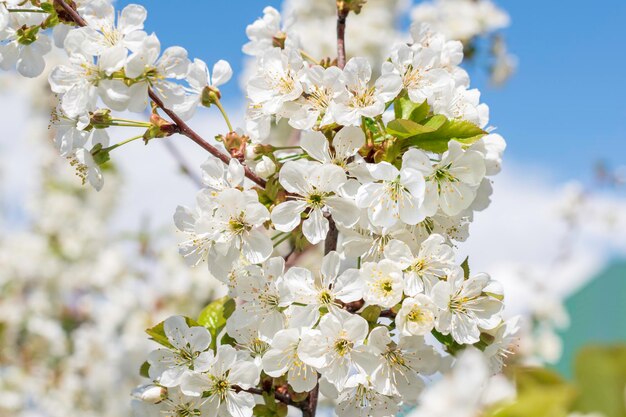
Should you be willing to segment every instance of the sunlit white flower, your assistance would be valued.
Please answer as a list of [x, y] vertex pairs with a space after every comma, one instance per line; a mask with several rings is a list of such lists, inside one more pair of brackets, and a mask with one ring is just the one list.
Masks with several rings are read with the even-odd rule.
[[329, 110], [337, 123], [347, 126], [360, 126], [362, 117], [373, 118], [382, 114], [385, 109], [385, 103], [395, 98], [402, 88], [402, 81], [399, 75], [394, 73], [385, 74], [378, 78], [374, 86], [369, 85], [372, 75], [371, 66], [365, 58], [357, 57], [350, 59], [346, 64], [343, 72], [345, 84], [345, 88], [341, 93], [331, 104]]
[[213, 360], [213, 352], [208, 349], [211, 342], [211, 336], [206, 328], [199, 326], [190, 327], [182, 316], [174, 316], [167, 319], [163, 324], [163, 329], [168, 341], [171, 345], [170, 349], [161, 348], [153, 351], [148, 358], [150, 365], [149, 371], [150, 377], [161, 385], [167, 387], [180, 386], [184, 373], [189, 370], [200, 372], [206, 371]]
[[321, 318], [318, 328], [304, 331], [298, 350], [299, 356], [303, 362], [319, 370], [331, 384], [335, 385], [338, 390], [342, 390], [352, 372], [367, 366], [376, 360], [363, 343], [368, 334], [368, 322], [360, 316], [341, 311], [339, 314], [327, 314]]
[[253, 395], [247, 392], [242, 391], [238, 389], [247, 389], [254, 386], [258, 383], [260, 370], [254, 363], [250, 361], [246, 354], [240, 354], [232, 347], [228, 345], [222, 345], [217, 348], [215, 357], [206, 370], [201, 373], [186, 373], [182, 381], [181, 390], [185, 395], [206, 397], [207, 401], [206, 406], [210, 411], [206, 414], [210, 416], [221, 415], [231, 415], [245, 417], [251, 417], [255, 401]]
[[205, 91], [209, 91], [219, 96], [219, 87], [229, 81], [232, 76], [232, 69], [229, 63], [224, 60], [219, 60], [215, 63], [210, 73], [205, 62], [196, 58], [189, 66], [189, 70], [186, 76], [186, 79], [189, 85], [190, 95], [186, 97], [184, 101], [173, 108], [179, 116], [185, 120], [189, 119], [194, 116], [197, 106], [201, 104]]
[[289, 113], [289, 123], [292, 127], [303, 130], [310, 129], [317, 125], [321, 127], [331, 124], [333, 121], [333, 116], [332, 112], [328, 111], [330, 104], [341, 92], [344, 87], [343, 78], [343, 72], [338, 68], [334, 66], [327, 68], [317, 65], [310, 67], [303, 67], [302, 74], [300, 80], [304, 90], [301, 99], [294, 103], [295, 109]]
[[389, 227], [400, 221], [409, 225], [414, 225], [424, 220], [425, 216], [422, 206], [424, 200], [425, 184], [424, 177], [419, 170], [419, 160], [415, 160], [412, 153], [407, 152], [403, 157], [402, 169], [399, 169], [387, 162], [369, 165], [370, 172], [376, 182], [366, 183], [359, 188], [356, 198], [356, 204], [361, 208], [367, 208], [370, 221], [377, 226]]
[[182, 79], [187, 75], [189, 64], [186, 50], [177, 46], [167, 48], [160, 56], [161, 46], [157, 37], [153, 34], [146, 37], [136, 51], [129, 56], [124, 66], [125, 77], [138, 80], [128, 87], [124, 82], [113, 80], [105, 80], [102, 87], [111, 91], [108, 97], [103, 97], [107, 105], [115, 110], [122, 110], [127, 109], [134, 112], [142, 112], [149, 104], [148, 92], [149, 86], [164, 102], [169, 107], [182, 103], [185, 97], [183, 87], [169, 79]]
[[275, 48], [265, 53], [259, 60], [257, 72], [248, 82], [247, 87], [248, 96], [253, 104], [262, 106], [263, 111], [267, 114], [276, 114], [283, 110], [285, 103], [293, 101], [300, 97], [303, 91], [302, 85], [299, 79], [299, 72], [303, 66], [303, 62], [301, 57], [297, 51], [293, 50], [283, 50]]
[[335, 221], [348, 227], [355, 224], [358, 220], [358, 212], [353, 200], [340, 196], [339, 189], [347, 180], [344, 170], [336, 165], [302, 160], [285, 162], [279, 173], [279, 183], [289, 192], [297, 195], [296, 200], [289, 200], [278, 205], [272, 210], [271, 217], [275, 228], [283, 232], [288, 232], [296, 228], [301, 223], [301, 214], [308, 210], [306, 217], [302, 224], [302, 231], [304, 235], [311, 243], [315, 244], [325, 239], [329, 229], [329, 223], [324, 214], [325, 209], [329, 211]]
[[357, 269], [349, 269], [340, 274], [341, 259], [337, 252], [331, 251], [323, 259], [319, 274], [314, 276], [308, 269], [297, 267], [290, 268], [279, 285], [281, 292], [281, 300], [285, 306], [295, 303], [305, 306], [293, 306], [291, 313], [293, 321], [301, 326], [313, 326], [318, 320], [320, 316], [320, 308], [324, 307], [333, 312], [337, 312], [337, 301], [348, 303], [360, 300], [363, 293], [363, 284]]
[[396, 416], [399, 408], [399, 399], [381, 393], [375, 389], [368, 377], [362, 374], [356, 374], [351, 376], [346, 383], [344, 388], [338, 396], [335, 412], [338, 417], [391, 417]]
[[286, 318], [281, 305], [286, 301], [281, 297], [280, 286], [284, 270], [284, 259], [280, 257], [275, 257], [267, 260], [262, 267], [251, 265], [247, 267], [248, 273], [239, 278], [236, 285], [238, 295], [245, 303], [239, 306], [229, 321], [235, 323], [244, 323], [251, 320], [255, 321], [260, 334], [268, 340], [272, 338], [275, 333], [285, 327]]
[[473, 150], [464, 150], [459, 142], [451, 140], [448, 145], [448, 150], [443, 155], [440, 162], [433, 164], [425, 153], [416, 149], [411, 149], [404, 155], [417, 163], [415, 165], [423, 174], [426, 181], [425, 199], [423, 209], [427, 216], [433, 216], [440, 208], [447, 216], [455, 216], [471, 205], [476, 195], [476, 191], [485, 175], [485, 164], [483, 154]]
[[234, 188], [240, 186], [244, 179], [244, 169], [240, 162], [236, 159], [232, 158], [227, 166], [220, 160], [210, 156], [201, 166], [202, 183], [211, 189], [217, 191], [221, 191], [230, 188]]
[[298, 352], [301, 330], [294, 328], [278, 331], [274, 337], [270, 348], [263, 357], [263, 369], [266, 374], [275, 378], [287, 374], [287, 380], [289, 384], [295, 392], [307, 392], [312, 390], [315, 386], [317, 382], [317, 373], [315, 369], [310, 366], [305, 364], [299, 357]]
[[141, 43], [147, 35], [143, 30], [147, 12], [143, 6], [135, 4], [128, 4], [119, 14], [116, 26], [115, 21], [116, 13], [113, 6], [104, 2], [92, 2], [85, 11], [84, 18], [89, 22], [87, 26], [71, 30], [65, 38], [64, 45], [67, 51], [71, 53], [79, 52], [91, 56], [97, 56], [103, 68], [106, 68], [108, 74], [122, 67], [127, 56], [127, 49], [133, 51], [140, 47]]
[[406, 90], [411, 101], [418, 103], [426, 101], [433, 103], [436, 95], [444, 91], [454, 84], [453, 78], [445, 69], [435, 67], [439, 61], [440, 54], [436, 51], [428, 48], [412, 48], [405, 44], [399, 44], [392, 52], [390, 61], [383, 63], [382, 70], [382, 74], [399, 74], [402, 79], [402, 87]]
[[329, 143], [325, 136], [320, 131], [303, 131], [300, 146], [306, 151], [308, 155], [320, 162], [328, 164], [335, 164], [349, 170], [348, 164], [348, 160], [355, 155], [365, 144], [365, 136], [362, 130], [356, 127], [347, 126], [342, 128], [339, 132], [336, 133], [332, 140], [333, 150], [331, 151]]
[[[45, 67], [44, 56], [51, 51], [52, 45], [50, 38], [41, 32], [38, 27], [46, 15], [39, 13], [21, 12], [17, 13], [13, 12], [7, 13], [4, 3], [0, 7], [4, 12], [0, 18], [0, 41], [0, 68], [4, 70], [15, 68], [23, 76], [32, 78], [41, 74]], [[34, 6], [27, 4], [18, 6], [21, 9], [37, 8]]]
[[476, 89], [468, 89], [464, 86], [451, 88], [441, 94], [433, 104], [433, 110], [435, 114], [441, 114], [451, 119], [459, 119], [471, 122], [482, 128], [486, 126], [489, 120], [489, 109], [487, 105], [480, 102], [480, 92]]
[[372, 330], [368, 339], [368, 345], [375, 349], [379, 356], [380, 360], [376, 368], [369, 373], [372, 383], [378, 392], [391, 396], [399, 396], [403, 401], [411, 403], [416, 401], [425, 385], [423, 375], [433, 375], [440, 367], [440, 357], [432, 347], [425, 344], [423, 338], [415, 336], [401, 338], [398, 343], [393, 341], [386, 327], [381, 326]]
[[272, 48], [281, 47], [297, 48], [298, 44], [291, 36], [287, 36], [286, 32], [281, 26], [281, 14], [274, 8], [269, 6], [264, 8], [263, 13], [263, 17], [258, 19], [253, 23], [247, 26], [246, 33], [250, 41], [242, 47], [244, 53], [249, 55], [258, 56], [263, 54]]
[[434, 328], [437, 318], [438, 308], [429, 297], [423, 294], [417, 294], [403, 300], [402, 305], [395, 319], [396, 325], [402, 336], [423, 336], [429, 333]]
[[364, 292], [363, 297], [366, 302], [370, 304], [378, 305], [384, 308], [391, 308], [400, 302], [402, 298], [404, 286], [403, 275], [401, 267], [394, 262], [387, 259], [384, 259], [376, 263], [372, 262], [365, 263], [361, 269], [361, 276], [364, 282]]
[[[217, 253], [221, 256], [214, 262], [223, 262], [232, 264], [241, 253], [250, 263], [259, 263], [268, 259], [272, 252], [273, 247], [269, 236], [261, 230], [262, 225], [271, 217], [266, 207], [259, 203], [250, 201], [243, 192], [236, 189], [229, 188], [222, 191], [216, 198], [217, 206], [212, 219], [214, 233], [213, 237]], [[233, 252], [234, 247], [237, 251]]]
[[490, 277], [486, 274], [479, 274], [464, 280], [463, 270], [459, 268], [451, 271], [446, 281], [441, 281], [434, 286], [432, 291], [433, 301], [440, 310], [436, 324], [436, 329], [443, 334], [450, 334], [458, 343], [467, 344], [472, 344], [480, 341], [480, 332], [479, 327], [483, 329], [492, 329], [500, 323], [500, 315], [503, 305], [501, 301], [490, 294], [487, 288], [491, 283]]
[[[156, 415], [164, 415], [170, 417], [186, 417], [192, 415], [197, 415], [208, 416], [215, 415], [215, 408], [213, 404], [204, 398], [195, 397], [184, 395], [179, 389], [171, 388], [166, 390], [166, 395], [159, 402], [151, 401], [141, 398], [136, 398], [131, 402], [134, 417], [152, 417]], [[164, 389], [160, 387], [154, 387], [163, 391]]]
[[521, 316], [517, 316], [502, 323], [491, 332], [493, 334], [494, 340], [484, 349], [484, 353], [489, 361], [490, 370], [494, 375], [501, 371], [507, 357], [513, 354], [516, 349], [516, 344], [519, 344], [519, 337]]
[[404, 275], [405, 279], [405, 288], [404, 292], [409, 296], [413, 296], [423, 291], [425, 287], [429, 289], [447, 274], [447, 270], [453, 267], [455, 259], [453, 250], [446, 242], [442, 235], [436, 234], [431, 234], [421, 245], [418, 253], [415, 257], [409, 246], [405, 243], [399, 240], [392, 240], [385, 248], [385, 257], [395, 262], [405, 271]]

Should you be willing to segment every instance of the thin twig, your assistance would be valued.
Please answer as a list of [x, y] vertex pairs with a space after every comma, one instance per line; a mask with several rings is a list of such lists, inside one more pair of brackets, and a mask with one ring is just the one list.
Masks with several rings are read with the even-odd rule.
[[[227, 165], [231, 161], [231, 156], [223, 152], [205, 140], [185, 123], [176, 113], [166, 107], [161, 99], [155, 94], [153, 90], [148, 89], [150, 98], [162, 111], [166, 113], [177, 127], [179, 133], [187, 137]], [[63, 0], [54, 0], [55, 3], [62, 7], [69, 17], [79, 26], [87, 26], [87, 22], [81, 17], [79, 13], [70, 6]], [[258, 185], [264, 188], [267, 182], [257, 175], [248, 167], [244, 165], [245, 176]]]

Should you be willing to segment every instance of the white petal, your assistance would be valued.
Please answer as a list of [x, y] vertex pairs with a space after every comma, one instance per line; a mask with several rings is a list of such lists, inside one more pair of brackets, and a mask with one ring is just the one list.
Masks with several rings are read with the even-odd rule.
[[306, 209], [306, 202], [302, 201], [287, 201], [280, 204], [273, 209], [271, 213], [271, 219], [274, 226], [278, 231], [288, 232], [296, 228], [300, 224], [301, 218], [301, 213]]
[[213, 69], [212, 77], [211, 82], [212, 80], [212, 86], [217, 87], [226, 83], [231, 79], [233, 73], [232, 69], [230, 65], [227, 61], [223, 60], [219, 60], [214, 64]]
[[273, 250], [272, 242], [268, 235], [257, 229], [251, 231], [243, 240], [243, 245], [242, 250], [245, 257], [252, 263], [261, 263], [270, 257]]
[[359, 149], [365, 145], [365, 135], [360, 127], [348, 126], [343, 128], [337, 133], [333, 139], [333, 146], [334, 146], [337, 158], [344, 160], [356, 154]]
[[310, 156], [318, 161], [325, 163], [330, 163], [331, 160], [328, 141], [322, 133], [318, 131], [304, 131], [302, 133], [300, 145], [307, 153]]
[[325, 240], [329, 230], [329, 222], [324, 216], [320, 209], [314, 209], [309, 213], [309, 217], [304, 221], [302, 227], [302, 231], [304, 235], [310, 243], [315, 244], [319, 243], [320, 241]]

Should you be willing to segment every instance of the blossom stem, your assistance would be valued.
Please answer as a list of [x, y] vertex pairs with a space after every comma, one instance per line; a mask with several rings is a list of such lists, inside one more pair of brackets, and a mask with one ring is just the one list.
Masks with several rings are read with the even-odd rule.
[[8, 12], [16, 13], [20, 12], [33, 13], [49, 13], [41, 9], [25, 9], [13, 8], [11, 9], [7, 9]]
[[303, 50], [300, 50], [300, 53], [302, 57], [308, 60], [317, 65], [320, 65], [320, 62], [314, 58], [309, 54]]
[[[156, 106], [166, 113], [178, 128], [180, 134], [186, 136], [208, 152], [222, 161], [223, 163], [228, 164], [233, 157], [223, 152], [205, 140], [185, 123], [176, 113], [166, 107], [163, 102], [153, 90], [149, 88], [149, 96]], [[70, 6], [63, 0], [54, 0], [56, 4], [60, 5], [78, 26], [87, 26], [87, 22], [80, 15], [77, 11]], [[248, 166], [243, 165], [246, 177], [254, 182], [265, 189], [266, 181], [253, 172]]]
[[287, 235], [283, 236], [273, 243], [273, 247], [275, 248], [285, 241], [290, 238], [291, 235], [289, 234], [285, 234]]
[[219, 99], [215, 100], [215, 105], [217, 106], [221, 113], [225, 121], [230, 132], [234, 131], [234, 130], [228, 117], [226, 112]]
[[284, 233], [286, 232], [280, 232], [275, 235], [271, 237], [271, 240], [274, 240], [286, 234]]
[[149, 128], [153, 125], [151, 125], [147, 123], [128, 123], [124, 122], [120, 123], [114, 121], [107, 125], [109, 126], [120, 127], [136, 127], [145, 128]]
[[128, 139], [122, 141], [116, 144], [110, 146], [106, 148], [101, 149], [101, 151], [109, 152], [128, 143], [132, 142], [136, 140], [141, 139], [143, 138], [143, 134], [138, 136], [132, 137]]
[[138, 121], [129, 119], [119, 118], [118, 119], [117, 117], [112, 119], [112, 122], [116, 123], [119, 122], [139, 127], [148, 127], [148, 128], [152, 126], [150, 123], [146, 122]]

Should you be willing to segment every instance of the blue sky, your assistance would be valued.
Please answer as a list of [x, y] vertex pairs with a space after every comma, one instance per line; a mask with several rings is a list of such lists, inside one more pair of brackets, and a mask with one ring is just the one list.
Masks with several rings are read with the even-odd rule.
[[[491, 108], [491, 122], [509, 142], [507, 158], [531, 167], [547, 167], [554, 180], [564, 180], [570, 178], [589, 179], [594, 162], [601, 159], [616, 167], [626, 164], [626, 85], [624, 81], [626, 64], [626, 2], [622, 0], [572, 1], [556, 0], [499, 0], [499, 4], [509, 12], [512, 18], [512, 26], [504, 32], [510, 49], [519, 59], [519, 70], [503, 89], [489, 88], [483, 75], [473, 70], [473, 85], [483, 90], [483, 99]], [[228, 60], [238, 74], [242, 63], [241, 45], [246, 41], [245, 26], [261, 15], [265, 5], [281, 6], [279, 0], [252, 0], [224, 2], [198, 0], [184, 3], [185, 7], [166, 7], [167, 2], [134, 0], [149, 8], [148, 30], [157, 32], [164, 46], [179, 45], [186, 47], [192, 57], [199, 57], [210, 63], [220, 58]], [[236, 82], [231, 82], [223, 92], [232, 105], [243, 97]], [[130, 2], [125, 0], [117, 2], [121, 6]]]

